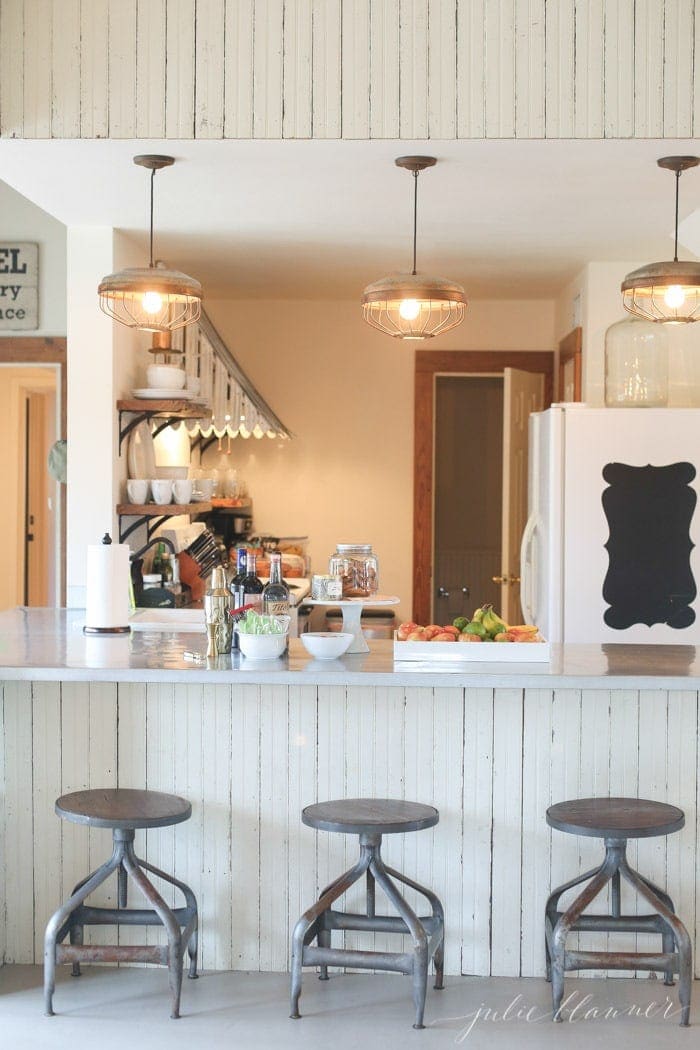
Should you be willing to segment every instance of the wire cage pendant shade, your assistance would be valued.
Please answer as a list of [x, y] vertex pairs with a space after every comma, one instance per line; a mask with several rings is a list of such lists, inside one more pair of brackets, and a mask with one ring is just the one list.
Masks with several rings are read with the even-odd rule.
[[362, 297], [364, 319], [372, 326], [392, 336], [407, 340], [421, 340], [433, 337], [454, 327], [462, 321], [466, 310], [467, 302], [464, 289], [459, 285], [441, 278], [407, 273], [398, 273], [381, 279], [367, 286]]
[[621, 284], [624, 308], [633, 315], [656, 323], [688, 323], [700, 320], [700, 262], [678, 261], [678, 230], [679, 188], [680, 176], [683, 171], [700, 164], [700, 158], [688, 156], [661, 157], [657, 162], [660, 167], [674, 171], [676, 178], [675, 205], [675, 237], [674, 260], [648, 264], [628, 274]]
[[100, 309], [114, 320], [130, 328], [153, 332], [170, 332], [196, 322], [201, 315], [202, 287], [197, 280], [179, 271], [154, 265], [153, 246], [154, 178], [156, 171], [174, 163], [174, 158], [162, 155], [141, 155], [134, 157], [134, 163], [150, 170], [150, 263], [148, 267], [126, 268], [103, 278], [98, 287]]
[[396, 158], [396, 165], [410, 170], [414, 177], [413, 238], [413, 267], [411, 272], [391, 274], [368, 285], [362, 293], [363, 317], [368, 324], [390, 336], [404, 340], [424, 340], [448, 331], [462, 322], [467, 306], [467, 300], [464, 288], [455, 282], [440, 277], [418, 274], [416, 268], [417, 234], [417, 182], [419, 172], [436, 164], [436, 157], [408, 156]]

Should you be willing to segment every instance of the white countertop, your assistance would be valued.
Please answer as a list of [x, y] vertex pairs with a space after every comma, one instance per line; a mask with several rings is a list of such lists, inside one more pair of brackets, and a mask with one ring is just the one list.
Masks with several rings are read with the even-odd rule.
[[291, 639], [289, 655], [273, 661], [250, 661], [236, 654], [200, 664], [184, 660], [184, 651], [206, 652], [205, 634], [145, 631], [119, 636], [87, 636], [83, 634], [84, 612], [80, 610], [29, 609], [21, 608], [0, 612], [0, 680], [122, 681], [127, 682], [227, 682], [310, 685], [383, 685], [427, 687], [514, 688], [700, 689], [700, 657], [694, 646], [577, 645], [553, 648], [552, 661], [547, 664], [442, 664], [394, 662], [392, 642], [370, 642], [371, 653], [346, 656], [334, 661], [313, 661], [298, 639]]

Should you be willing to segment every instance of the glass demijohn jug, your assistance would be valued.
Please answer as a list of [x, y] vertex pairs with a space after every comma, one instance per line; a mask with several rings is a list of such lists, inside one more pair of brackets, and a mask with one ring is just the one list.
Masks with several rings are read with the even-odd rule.
[[668, 354], [667, 335], [663, 325], [631, 317], [610, 325], [605, 334], [605, 402], [608, 407], [665, 407], [668, 399]]

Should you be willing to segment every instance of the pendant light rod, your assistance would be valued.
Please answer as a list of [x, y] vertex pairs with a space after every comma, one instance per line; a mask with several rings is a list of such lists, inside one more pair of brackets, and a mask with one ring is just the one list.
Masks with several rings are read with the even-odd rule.
[[676, 179], [675, 196], [674, 252], [674, 262], [678, 262], [678, 237], [679, 215], [679, 189], [680, 177], [683, 171], [700, 164], [700, 158], [692, 156], [670, 156], [658, 159], [657, 163], [660, 168], [674, 171]]
[[410, 155], [412, 156], [403, 156], [395, 159], [395, 164], [400, 167], [406, 168], [412, 172], [414, 177], [413, 240], [413, 258], [412, 277], [417, 274], [416, 264], [417, 260], [417, 221], [418, 175], [421, 171], [436, 164], [438, 158], [427, 156]]
[[150, 257], [149, 268], [154, 268], [153, 238], [154, 228], [154, 180], [156, 171], [168, 166], [174, 165], [174, 157], [166, 155], [138, 155], [133, 158], [134, 163], [151, 170], [150, 187], [150, 222], [149, 255]]
[[412, 275], [416, 276], [417, 240], [417, 207], [418, 171], [413, 171], [414, 183], [414, 210], [413, 233], [413, 260]]

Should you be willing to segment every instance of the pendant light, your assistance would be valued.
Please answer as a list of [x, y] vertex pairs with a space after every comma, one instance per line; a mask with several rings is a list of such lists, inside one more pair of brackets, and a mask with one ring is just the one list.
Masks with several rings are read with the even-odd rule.
[[406, 156], [395, 159], [396, 165], [412, 172], [414, 179], [413, 263], [412, 273], [398, 273], [389, 275], [367, 286], [362, 294], [363, 316], [370, 325], [391, 336], [406, 340], [423, 340], [445, 332], [462, 322], [467, 304], [464, 288], [457, 283], [438, 277], [418, 274], [416, 270], [417, 218], [417, 196], [418, 176], [421, 171], [436, 164], [436, 158], [424, 156]]
[[675, 244], [673, 261], [654, 263], [642, 267], [627, 275], [621, 285], [624, 308], [635, 316], [660, 323], [687, 323], [700, 320], [700, 263], [678, 260], [679, 181], [682, 171], [700, 164], [700, 158], [692, 156], [672, 156], [659, 159], [656, 163], [661, 167], [675, 172], [676, 180], [675, 207]]
[[201, 310], [202, 288], [199, 282], [181, 272], [154, 265], [153, 250], [154, 177], [157, 171], [174, 163], [174, 157], [162, 155], [140, 155], [133, 158], [135, 164], [150, 170], [150, 260], [148, 268], [128, 268], [104, 277], [98, 288], [101, 310], [115, 320], [131, 328], [155, 332], [169, 332], [193, 323], [199, 318]]

